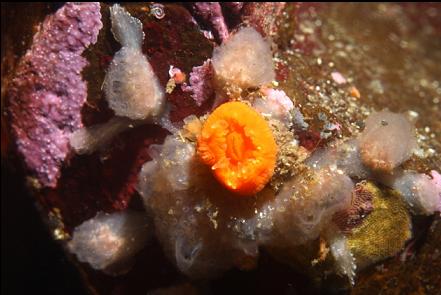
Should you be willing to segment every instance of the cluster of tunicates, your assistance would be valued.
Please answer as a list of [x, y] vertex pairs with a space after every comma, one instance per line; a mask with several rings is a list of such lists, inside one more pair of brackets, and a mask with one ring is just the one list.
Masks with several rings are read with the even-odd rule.
[[[340, 170], [327, 167], [320, 169], [306, 167], [306, 171], [287, 180], [278, 193], [268, 186], [253, 196], [239, 197], [219, 184], [212, 174], [209, 167], [204, 166], [197, 154], [195, 142], [179, 133], [167, 137], [162, 145], [155, 145], [150, 148], [151, 160], [144, 165], [140, 173], [138, 189], [143, 198], [146, 209], [154, 218], [156, 234], [171, 261], [184, 273], [191, 277], [211, 277], [232, 267], [244, 269], [254, 266], [259, 254], [259, 247], [284, 245], [288, 247], [301, 245], [317, 239], [331, 221], [333, 214], [350, 206], [352, 189], [354, 185], [351, 179]], [[293, 105], [273, 97], [264, 102], [261, 98], [256, 105], [256, 109], [269, 120], [276, 121], [287, 130], [292, 124], [288, 119]], [[282, 92], [273, 90], [275, 97], [288, 97]], [[194, 117], [185, 121], [189, 124], [193, 121], [204, 120]], [[294, 147], [298, 144], [293, 138]]]
[[270, 245], [283, 241], [289, 245], [298, 245], [316, 239], [330, 221], [334, 213], [350, 205], [353, 184], [350, 178], [340, 172], [325, 169], [298, 176], [288, 182], [276, 196], [271, 189], [265, 189], [251, 198], [239, 198], [218, 184], [208, 169], [201, 164], [197, 157], [194, 144], [175, 136], [168, 136], [161, 147], [156, 146], [151, 153], [153, 160], [145, 164], [140, 174], [138, 189], [143, 197], [147, 209], [154, 217], [156, 233], [168, 255], [181, 271], [192, 277], [209, 277], [234, 266], [245, 269], [248, 262], [257, 259], [259, 245]]
[[247, 256], [255, 256], [256, 249], [255, 242], [252, 238], [248, 239], [246, 232], [242, 231], [239, 220], [247, 221], [240, 209], [253, 204], [252, 200], [246, 200], [246, 204], [237, 203], [238, 208], [228, 208], [228, 201], [234, 201], [230, 193], [220, 186], [211, 175], [209, 170], [199, 162], [195, 152], [195, 147], [194, 143], [184, 141], [178, 137], [172, 135], [167, 137], [163, 145], [152, 147], [151, 152], [152, 160], [144, 165], [140, 174], [138, 188], [143, 198], [147, 211], [153, 215], [156, 233], [165, 251], [170, 258], [182, 272], [193, 277], [210, 277], [235, 265]]
[[[322, 236], [328, 243], [337, 265], [337, 271], [347, 275], [353, 282], [356, 265], [366, 267], [366, 260], [361, 264], [357, 264], [346, 236], [334, 223], [334, 215], [351, 207], [354, 195], [354, 181], [370, 179], [386, 184], [397, 191], [415, 214], [432, 214], [439, 209], [441, 199], [439, 184], [427, 175], [410, 172], [401, 171], [398, 164], [409, 158], [414, 147], [415, 134], [413, 128], [407, 128], [407, 132], [401, 131], [399, 142], [383, 142], [378, 138], [374, 144], [390, 155], [394, 154], [393, 150], [398, 149], [400, 161], [386, 161], [394, 173], [386, 175], [369, 165], [372, 161], [363, 159], [360, 149], [365, 148], [362, 138], [371, 131], [369, 123], [359, 137], [343, 142], [338, 142], [328, 148], [316, 151], [305, 162], [307, 170], [285, 181], [281, 189], [277, 192], [267, 189], [252, 197], [254, 213], [247, 217], [241, 216], [247, 209], [241, 206], [245, 203], [221, 187], [196, 157], [194, 143], [175, 137], [167, 138], [160, 152], [152, 153], [153, 160], [145, 165], [140, 175], [140, 191], [143, 195], [147, 207], [157, 219], [157, 233], [180, 269], [190, 276], [210, 275], [234, 266], [243, 267], [234, 260], [229, 261], [224, 257], [237, 258], [237, 252], [256, 258], [260, 246], [294, 247], [307, 244]], [[388, 126], [387, 130], [380, 130], [388, 137], [406, 120], [404, 116], [384, 111], [371, 115], [368, 119], [375, 127]], [[193, 255], [191, 260], [182, 261], [184, 249]], [[407, 228], [411, 225], [402, 223], [403, 228]], [[271, 107], [263, 112], [271, 113]], [[190, 247], [191, 251], [187, 247], [181, 248], [183, 244]], [[217, 250], [220, 244], [223, 251]], [[372, 262], [378, 259], [372, 256]]]
[[337, 143], [314, 153], [307, 161], [312, 166], [316, 168], [328, 166], [337, 167], [353, 178], [362, 179], [373, 179], [398, 191], [415, 214], [430, 215], [439, 210], [441, 202], [441, 188], [436, 179], [437, 172], [432, 173], [432, 177], [424, 174], [400, 169], [399, 165], [409, 159], [417, 147], [415, 129], [403, 114], [397, 114], [384, 110], [380, 112], [373, 112], [367, 119], [364, 131], [356, 138]]
[[164, 90], [146, 57], [141, 50], [144, 34], [142, 30], [142, 24], [140, 20], [132, 16], [123, 8], [116, 3], [110, 9], [113, 36], [123, 46], [114, 56], [104, 79], [103, 88], [108, 105], [114, 112], [116, 116], [105, 123], [79, 129], [73, 133], [70, 139], [70, 145], [77, 154], [89, 154], [109, 143], [118, 134], [131, 127], [148, 122], [162, 125], [166, 129], [172, 129], [167, 116], [162, 116], [165, 110]]
[[[326, 244], [335, 264], [334, 271], [345, 275], [353, 282], [356, 268], [365, 266], [394, 254], [402, 248], [410, 235], [410, 218], [402, 203], [408, 204], [414, 214], [432, 214], [441, 209], [441, 193], [438, 173], [432, 177], [401, 169], [400, 165], [409, 159], [416, 147], [414, 126], [402, 115], [386, 111], [374, 112], [367, 118], [364, 130], [357, 136], [344, 141], [337, 141], [310, 154], [302, 154], [295, 133], [296, 128], [304, 130], [308, 127], [300, 111], [283, 91], [272, 88], [270, 84], [274, 77], [274, 67], [269, 43], [254, 28], [241, 28], [214, 50], [212, 61], [217, 95], [233, 95], [227, 99], [238, 100], [265, 118], [278, 146], [277, 163], [288, 167], [276, 167], [271, 180], [258, 192], [243, 197], [220, 183], [213, 173], [216, 168], [206, 165], [198, 154], [198, 139], [207, 116], [185, 118], [183, 129], [173, 129], [162, 144], [149, 146], [150, 159], [144, 164], [139, 174], [137, 189], [141, 196], [148, 216], [153, 219], [154, 229], [146, 226], [145, 219], [127, 212], [110, 215], [99, 215], [76, 228], [68, 248], [82, 260], [89, 263], [96, 269], [106, 269], [110, 266], [129, 261], [144, 244], [148, 236], [154, 231], [167, 256], [181, 272], [192, 278], [213, 277], [231, 268], [248, 269], [256, 266], [260, 248], [268, 247], [275, 256], [283, 256], [287, 263], [294, 264], [296, 260], [276, 252], [312, 245], [321, 239]], [[73, 137], [70, 144], [80, 153], [92, 152], [102, 141], [107, 141], [133, 119], [148, 119], [163, 120], [163, 93], [146, 59], [139, 50], [143, 35], [139, 22], [116, 4], [111, 10], [112, 28], [115, 38], [124, 46], [115, 56], [107, 74], [104, 86], [109, 104], [116, 114], [127, 118], [111, 120], [106, 126], [95, 126], [75, 133], [83, 140]], [[382, 222], [389, 209], [399, 215], [397, 236], [404, 232], [397, 241], [390, 241], [387, 232], [381, 241], [389, 247], [386, 251], [370, 256], [356, 246], [370, 244], [374, 238], [376, 225], [388, 231], [394, 222]], [[228, 153], [241, 156], [241, 148], [253, 144], [231, 136], [232, 149]], [[385, 197], [375, 184], [363, 182], [367, 179], [387, 186], [400, 197]], [[340, 216], [352, 219], [349, 228], [341, 229]], [[229, 123], [224, 120], [220, 120], [219, 127]], [[245, 135], [251, 131], [245, 128]], [[279, 185], [273, 185], [277, 179]]]

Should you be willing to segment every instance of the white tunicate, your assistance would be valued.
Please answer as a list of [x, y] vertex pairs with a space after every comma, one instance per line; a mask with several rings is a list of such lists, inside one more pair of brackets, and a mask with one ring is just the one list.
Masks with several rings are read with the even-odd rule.
[[95, 217], [84, 222], [74, 229], [72, 240], [68, 242], [68, 248], [70, 252], [76, 255], [79, 261], [89, 263], [94, 269], [103, 270], [112, 274], [117, 274], [122, 270], [127, 270], [127, 266], [135, 254], [139, 252], [145, 245], [152, 232], [146, 213], [127, 210], [125, 211], [108, 214], [99, 212]]
[[383, 111], [373, 113], [365, 120], [365, 130], [359, 135], [360, 150], [361, 158], [364, 164], [374, 170], [390, 172], [396, 167], [408, 159], [409, 159], [417, 145], [414, 126], [409, 122], [403, 114], [397, 114], [383, 109]]
[[359, 142], [355, 139], [351, 139], [337, 146], [337, 152], [338, 156], [337, 161], [337, 166], [347, 174], [348, 176], [360, 179], [365, 179], [371, 176], [371, 172], [363, 163], [361, 159], [360, 153]]
[[113, 34], [115, 39], [124, 47], [128, 47], [134, 49], [141, 50], [141, 46], [144, 39], [144, 33], [142, 29], [142, 23], [138, 18], [133, 17], [123, 8], [119, 4], [115, 4], [110, 8], [111, 22], [111, 30]]
[[152, 145], [150, 148], [149, 153], [153, 160], [148, 162], [143, 165], [138, 181], [138, 190], [146, 199], [150, 194], [150, 192], [156, 188], [165, 191], [176, 191], [188, 189], [191, 185], [192, 172], [192, 166], [195, 165], [194, 159], [195, 157], [195, 149], [194, 145], [185, 142], [174, 136], [167, 136], [163, 145]]
[[192, 240], [188, 240], [186, 235], [182, 235], [176, 238], [175, 245], [175, 253], [176, 261], [178, 268], [184, 272], [188, 272], [194, 265], [196, 261], [200, 251], [203, 245], [203, 240], [198, 240], [194, 241]]
[[441, 186], [433, 179], [426, 174], [418, 173], [411, 171], [405, 171], [391, 176], [387, 176], [383, 177], [383, 182], [387, 185], [399, 192], [410, 208], [415, 214], [419, 214], [430, 215], [437, 211], [441, 212]]
[[354, 281], [356, 268], [356, 262], [354, 257], [350, 250], [346, 237], [344, 235], [337, 233], [333, 233], [331, 237], [328, 240], [330, 247], [331, 252], [336, 262], [336, 266], [339, 273], [347, 276], [352, 285], [354, 285]]
[[252, 106], [263, 115], [280, 121], [288, 127], [292, 126], [292, 117], [291, 112], [294, 107], [293, 103], [283, 90], [266, 89], [262, 91], [265, 95], [265, 97], [258, 97], [252, 101]]
[[112, 31], [116, 40], [120, 42], [122, 46], [121, 50], [116, 53], [107, 71], [103, 86], [109, 106], [118, 116], [124, 116], [135, 120], [152, 119], [158, 116], [164, 110], [164, 92], [150, 64], [141, 51], [141, 47], [144, 36], [142, 29], [142, 23], [137, 19], [133, 17], [123, 8], [119, 5], [115, 4], [110, 9], [112, 25]]
[[321, 231], [330, 224], [333, 214], [350, 206], [351, 202], [352, 192], [354, 185], [351, 179], [341, 171], [324, 168], [326, 169], [312, 170], [306, 175], [299, 175], [284, 184], [274, 203], [274, 216], [275, 230], [293, 245], [300, 245], [305, 243], [318, 237]]
[[154, 176], [158, 168], [158, 164], [156, 160], [152, 160], [147, 162], [143, 165], [138, 177], [137, 191], [139, 192], [145, 202], [147, 202], [150, 197], [152, 194], [155, 183], [155, 178]]
[[89, 154], [108, 143], [117, 135], [131, 126], [133, 123], [128, 119], [120, 117], [115, 117], [105, 123], [82, 128], [77, 130], [71, 134], [70, 139], [70, 144], [77, 154]]
[[367, 179], [371, 174], [370, 170], [364, 165], [361, 159], [359, 149], [359, 142], [355, 139], [351, 139], [344, 142], [338, 142], [325, 148], [316, 151], [306, 160], [306, 164], [313, 169], [320, 169], [328, 167], [341, 170], [346, 174], [351, 177], [359, 179]]
[[214, 49], [212, 61], [216, 78], [222, 83], [227, 83], [231, 85], [236, 85], [243, 88], [254, 87], [259, 87], [274, 80], [275, 75], [270, 44], [253, 28], [248, 27], [241, 29], [227, 40], [220, 46]]
[[[168, 182], [171, 187], [173, 191], [188, 189], [191, 184], [191, 169], [194, 164], [193, 160], [195, 157], [195, 149], [193, 145], [168, 137], [161, 151], [160, 157], [165, 162], [161, 165], [162, 169], [162, 172], [167, 176]], [[177, 162], [181, 164], [177, 170], [175, 165], [171, 164], [174, 162]]]
[[138, 184], [137, 188], [143, 198], [147, 210], [152, 212], [155, 219], [156, 232], [167, 253], [175, 262], [177, 266], [182, 272], [190, 275], [199, 276], [207, 267], [202, 265], [198, 257], [204, 245], [196, 230], [198, 226], [197, 220], [192, 213], [192, 198], [187, 194], [192, 185], [191, 178], [195, 176], [192, 169], [195, 162], [195, 148], [193, 144], [185, 142], [174, 136], [167, 136], [163, 145], [154, 145], [150, 147], [149, 153], [153, 160], [144, 164], [138, 178]]

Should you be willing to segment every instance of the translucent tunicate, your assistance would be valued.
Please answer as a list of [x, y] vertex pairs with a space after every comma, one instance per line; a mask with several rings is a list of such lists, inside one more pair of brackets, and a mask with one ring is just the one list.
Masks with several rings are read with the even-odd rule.
[[346, 174], [351, 177], [359, 179], [367, 179], [371, 174], [370, 170], [364, 165], [361, 159], [358, 140], [354, 139], [351, 139], [344, 142], [337, 142], [325, 148], [320, 149], [314, 152], [306, 161], [307, 165], [314, 169], [319, 169], [328, 167], [341, 170]]
[[336, 262], [337, 272], [343, 275], [347, 276], [351, 284], [354, 285], [354, 281], [356, 268], [356, 263], [353, 255], [351, 252], [345, 236], [341, 234], [337, 233], [333, 233], [331, 237], [328, 238], [328, 244], [329, 242], [331, 252]]
[[216, 78], [222, 83], [227, 83], [231, 85], [236, 85], [243, 88], [254, 87], [258, 87], [275, 80], [275, 75], [270, 44], [253, 28], [247, 27], [239, 30], [238, 32], [231, 36], [220, 46], [214, 49], [212, 61]]
[[145, 163], [139, 175], [138, 185], [138, 189], [142, 195], [146, 197], [150, 194], [149, 191], [156, 189], [165, 192], [169, 192], [189, 189], [192, 184], [190, 179], [194, 178], [192, 166], [197, 164], [194, 162], [195, 154], [195, 150], [194, 145], [183, 141], [176, 137], [172, 136], [168, 136], [165, 140], [163, 145], [154, 145], [149, 148], [149, 153], [153, 160]]
[[120, 117], [115, 117], [108, 121], [108, 122], [78, 129], [70, 137], [70, 144], [77, 154], [89, 154], [108, 143], [117, 135], [128, 128], [133, 124], [129, 119]]
[[122, 47], [115, 55], [107, 71], [103, 86], [109, 106], [119, 116], [124, 116], [133, 119], [151, 119], [157, 116], [162, 112], [164, 105], [164, 92], [150, 64], [141, 51], [141, 47], [144, 36], [142, 29], [142, 24], [140, 20], [131, 16], [126, 10], [116, 3], [110, 8], [110, 12], [112, 24], [112, 31], [115, 39], [121, 43]]
[[413, 172], [414, 171], [404, 171], [391, 176], [384, 177], [383, 182], [399, 192], [400, 194], [409, 206], [412, 212], [419, 214], [430, 215], [437, 211], [441, 212], [441, 186], [432, 178], [425, 174]]
[[384, 109], [383, 111], [372, 113], [365, 121], [366, 127], [359, 137], [360, 149], [361, 158], [364, 164], [374, 170], [389, 172], [408, 159], [412, 154], [417, 145], [414, 126], [408, 121], [404, 115], [393, 113]]
[[352, 192], [354, 185], [351, 179], [341, 171], [325, 168], [316, 171], [312, 170], [305, 174], [300, 175], [285, 183], [277, 197], [274, 203], [274, 216], [275, 230], [293, 245], [299, 245], [318, 237], [321, 231], [327, 227], [330, 223], [334, 214], [338, 211], [350, 207]]
[[108, 273], [115, 274], [126, 271], [134, 255], [142, 249], [145, 245], [152, 232], [148, 218], [145, 213], [127, 210], [110, 214], [103, 213], [99, 213], [93, 218], [86, 221], [74, 229], [72, 240], [68, 244], [68, 249], [77, 256], [78, 260], [83, 262], [87, 262], [95, 269], [103, 270]]

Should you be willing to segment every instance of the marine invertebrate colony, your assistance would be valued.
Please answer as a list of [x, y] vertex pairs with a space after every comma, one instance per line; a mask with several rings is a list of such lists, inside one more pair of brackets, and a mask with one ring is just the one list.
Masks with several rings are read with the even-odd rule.
[[140, 20], [133, 17], [122, 7], [117, 4], [110, 9], [112, 25], [112, 32], [116, 40], [120, 42], [122, 47], [115, 55], [110, 65], [103, 83], [103, 87], [109, 107], [115, 112], [116, 117], [103, 124], [96, 126], [83, 128], [75, 131], [70, 138], [70, 144], [77, 153], [91, 153], [100, 147], [108, 143], [118, 134], [131, 126], [142, 124], [146, 121], [167, 124], [167, 128], [171, 128], [167, 117], [160, 122], [158, 117], [165, 109], [164, 92], [150, 64], [142, 53], [141, 48], [144, 37]]
[[[284, 92], [273, 88], [274, 70], [269, 44], [251, 27], [239, 29], [213, 51], [213, 68], [212, 81], [219, 105], [209, 115], [187, 117], [184, 127], [172, 131], [162, 145], [154, 145], [148, 150], [152, 160], [145, 163], [139, 175], [138, 188], [147, 211], [153, 218], [156, 234], [167, 255], [183, 273], [195, 278], [212, 277], [232, 267], [249, 268], [247, 261], [257, 261], [260, 247], [269, 247], [276, 257], [279, 250], [307, 245], [322, 237], [329, 246], [335, 261], [335, 271], [346, 275], [353, 283], [356, 270], [397, 253], [410, 237], [410, 218], [402, 203], [433, 213], [439, 204], [441, 195], [435, 193], [437, 189], [426, 177], [401, 177], [399, 165], [408, 159], [417, 145], [412, 124], [401, 115], [387, 111], [375, 112], [368, 117], [364, 131], [357, 137], [314, 152], [309, 156], [296, 140], [295, 130], [308, 128], [300, 112]], [[117, 5], [111, 9], [113, 33], [124, 46], [116, 55], [107, 73], [104, 88], [111, 107], [115, 107], [114, 100], [124, 106], [122, 110], [115, 108], [116, 114], [127, 115], [130, 119], [153, 118], [162, 116], [157, 112], [162, 106], [162, 90], [154, 78], [148, 80], [153, 85], [130, 88], [140, 82], [141, 74], [125, 75], [139, 66], [149, 69], [144, 57], [140, 56], [139, 45], [142, 39], [138, 21]], [[375, 228], [381, 227], [392, 232], [392, 220], [386, 221], [377, 216], [392, 213], [397, 207], [401, 218], [399, 229], [404, 229], [404, 235], [386, 236], [377, 242], [378, 253], [363, 251], [374, 237]], [[395, 193], [395, 201], [385, 207], [378, 207], [383, 197], [377, 188], [354, 182], [368, 178], [380, 181], [387, 178], [380, 173], [391, 173], [391, 186], [402, 195], [402, 199]], [[125, 255], [111, 255], [121, 264], [134, 255], [134, 251]], [[406, 185], [421, 187], [417, 193], [407, 194]], [[82, 247], [70, 247], [72, 251], [82, 258]], [[95, 257], [85, 259], [96, 268], [104, 268], [95, 264]], [[104, 256], [100, 265], [116, 263]], [[195, 91], [198, 83], [193, 78], [189, 91]], [[143, 99], [149, 100], [152, 104], [144, 103]]]
[[[141, 197], [145, 212], [130, 210], [127, 199], [119, 206], [102, 206], [105, 211], [123, 210], [108, 214], [101, 212], [89, 219], [71, 223], [78, 226], [72, 231], [72, 238], [66, 244], [68, 250], [93, 268], [115, 275], [127, 271], [149, 238], [155, 235], [169, 260], [184, 274], [191, 278], [212, 278], [232, 268], [251, 269], [257, 265], [260, 249], [266, 249], [274, 257], [290, 265], [345, 275], [354, 284], [357, 271], [400, 252], [412, 235], [412, 215], [431, 215], [441, 210], [441, 190], [439, 173], [433, 170], [430, 177], [420, 169], [411, 170], [408, 161], [418, 147], [414, 125], [404, 115], [385, 110], [371, 112], [366, 118], [361, 132], [342, 137], [344, 126], [320, 111], [318, 116], [323, 132], [317, 132], [312, 114], [278, 86], [275, 62], [280, 59], [273, 56], [270, 40], [264, 38], [251, 22], [228, 31], [219, 2], [194, 6], [205, 23], [215, 23], [220, 43], [214, 47], [211, 58], [207, 55], [196, 63], [186, 67], [174, 62], [165, 66], [149, 56], [154, 56], [154, 50], [145, 50], [153, 39], [144, 40], [146, 27], [142, 25], [143, 14], [131, 14], [117, 3], [110, 8], [111, 33], [122, 46], [114, 55], [104, 74], [103, 92], [111, 114], [107, 122], [83, 127], [79, 123], [68, 127], [58, 143], [64, 157], [71, 147], [74, 152], [71, 156], [79, 167], [89, 157], [105, 163], [109, 159], [100, 149], [128, 130], [155, 124], [167, 129], [154, 141], [147, 138], [141, 128], [136, 135], [142, 137], [141, 152], [135, 156], [138, 164], [130, 179]], [[200, 111], [172, 124], [169, 118], [172, 100], [181, 98], [185, 94]], [[58, 164], [49, 176], [44, 173], [39, 176], [50, 186], [57, 174]], [[338, 86], [350, 82], [335, 70], [331, 75]], [[131, 137], [121, 137], [113, 149], [126, 153], [124, 146]], [[156, 21], [167, 20], [168, 10], [162, 8], [160, 17], [152, 10]], [[49, 93], [45, 98], [46, 102], [57, 104], [59, 99]], [[242, 9], [242, 4], [228, 6], [237, 13]], [[313, 139], [308, 143], [302, 138], [305, 134]], [[311, 253], [306, 254], [297, 249], [308, 249]], [[183, 69], [192, 69], [188, 76]], [[17, 110], [18, 105], [13, 103], [12, 110]], [[94, 30], [90, 38], [97, 38]], [[336, 134], [343, 138], [335, 141]], [[211, 9], [217, 13], [206, 14]], [[133, 196], [139, 196], [128, 189]]]

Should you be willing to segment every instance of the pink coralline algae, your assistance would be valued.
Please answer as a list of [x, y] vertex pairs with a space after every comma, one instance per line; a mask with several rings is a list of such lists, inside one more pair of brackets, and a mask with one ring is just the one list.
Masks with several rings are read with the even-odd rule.
[[185, 92], [189, 92], [194, 100], [199, 107], [206, 101], [213, 97], [214, 93], [213, 78], [213, 68], [209, 59], [200, 66], [193, 67], [191, 74], [190, 72], [189, 83], [191, 85], [183, 84], [181, 89]]
[[81, 55], [86, 48], [97, 41], [98, 32], [102, 27], [99, 3], [84, 3], [78, 4], [68, 3], [53, 15], [46, 18], [39, 31], [34, 37], [32, 46], [23, 57], [17, 69], [16, 78], [12, 81], [9, 95], [10, 111], [13, 135], [16, 139], [17, 150], [22, 156], [28, 169], [43, 186], [55, 187], [60, 176], [60, 169], [69, 151], [68, 138], [69, 134], [82, 126], [80, 112], [87, 96], [86, 82], [82, 81], [81, 72], [88, 62]]
[[216, 38], [221, 41], [223, 41], [228, 38], [229, 34], [227, 25], [226, 25], [222, 11], [222, 8], [219, 2], [195, 2], [191, 5], [195, 15], [202, 23], [212, 27]]
[[278, 31], [277, 22], [277, 18], [282, 14], [284, 7], [285, 9], [286, 2], [249, 2], [251, 3], [246, 3], [241, 11], [241, 19], [244, 23], [249, 24], [255, 28], [258, 32], [266, 36], [274, 35]]
[[252, 2], [248, 3], [238, 2], [194, 2], [189, 5], [193, 15], [206, 31], [206, 36], [214, 36], [219, 43], [221, 43], [229, 38], [229, 33], [237, 29], [240, 24], [244, 23], [253, 27], [260, 33], [266, 36], [274, 34], [277, 30], [276, 18], [281, 15], [286, 3], [282, 2]]
[[338, 84], [344, 84], [348, 81], [346, 79], [341, 73], [337, 72], [332, 72], [331, 75], [332, 79]]

